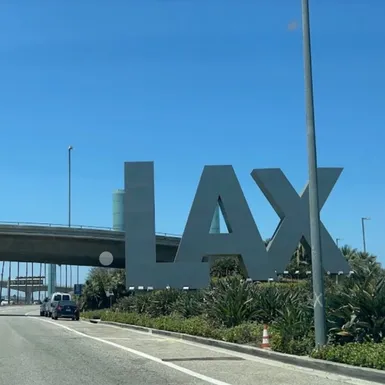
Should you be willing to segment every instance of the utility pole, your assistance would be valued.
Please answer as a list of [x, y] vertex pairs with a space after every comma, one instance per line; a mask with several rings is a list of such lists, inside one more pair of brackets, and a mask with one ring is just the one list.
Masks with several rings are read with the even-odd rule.
[[310, 225], [312, 256], [313, 294], [314, 306], [315, 344], [317, 348], [326, 345], [326, 320], [324, 290], [324, 282], [322, 260], [320, 225], [319, 198], [318, 193], [317, 156], [314, 106], [312, 69], [309, 7], [309, 0], [302, 0], [302, 20], [303, 42], [304, 75], [305, 85], [306, 122], [307, 130], [308, 167], [309, 173], [309, 203]]

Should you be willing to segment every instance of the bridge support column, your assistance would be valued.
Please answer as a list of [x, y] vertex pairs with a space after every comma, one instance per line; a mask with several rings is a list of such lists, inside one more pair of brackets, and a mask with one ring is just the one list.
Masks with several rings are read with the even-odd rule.
[[57, 268], [56, 264], [48, 264], [47, 267], [47, 275], [48, 297], [50, 297], [56, 290], [56, 268]]
[[25, 303], [26, 305], [31, 304], [32, 304], [32, 290], [31, 288], [27, 288], [27, 291], [25, 293]]
[[[11, 290], [10, 279], [11, 279], [9, 276], [8, 283], [8, 288], [7, 292], [8, 298], [8, 304], [10, 304], [11, 298]], [[9, 263], [11, 263], [10, 261]]]

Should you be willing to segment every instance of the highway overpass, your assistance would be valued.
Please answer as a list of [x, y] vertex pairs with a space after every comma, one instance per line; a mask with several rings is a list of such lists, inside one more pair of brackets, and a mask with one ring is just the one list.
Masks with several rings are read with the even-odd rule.
[[[16, 291], [24, 292], [25, 293], [26, 291], [32, 293], [32, 288], [34, 293], [37, 292], [44, 292], [48, 291], [48, 286], [44, 284], [31, 286], [31, 285], [26, 286], [24, 285], [12, 285], [11, 283], [10, 289]], [[61, 292], [67, 293], [72, 292], [74, 288], [72, 287], [56, 286], [56, 291]], [[2, 288], [4, 289], [8, 289], [8, 281], [4, 280], [0, 282], [0, 286], [2, 283]]]
[[[111, 229], [95, 228], [84, 226], [66, 226], [50, 224], [20, 223], [0, 223], [0, 261], [39, 262], [59, 265], [64, 264], [68, 265], [101, 266], [99, 259], [100, 254], [105, 251], [109, 251], [113, 256], [113, 263], [108, 267], [119, 268], [125, 268], [125, 255], [124, 232], [116, 231]], [[157, 262], [172, 262], [175, 257], [180, 240], [180, 236], [170, 235], [165, 234], [157, 234]]]

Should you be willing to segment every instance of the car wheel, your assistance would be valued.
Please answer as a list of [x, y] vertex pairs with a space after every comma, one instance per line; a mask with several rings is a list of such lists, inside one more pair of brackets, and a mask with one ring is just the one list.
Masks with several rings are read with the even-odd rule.
[[44, 316], [44, 314], [41, 310], [40, 312], [40, 316]]

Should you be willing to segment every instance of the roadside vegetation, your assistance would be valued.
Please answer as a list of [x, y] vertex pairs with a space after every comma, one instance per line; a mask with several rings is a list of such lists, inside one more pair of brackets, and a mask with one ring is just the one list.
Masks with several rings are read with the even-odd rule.
[[[344, 246], [341, 250], [349, 262], [354, 274], [347, 276], [325, 276], [328, 346], [318, 350], [314, 350], [314, 333], [311, 277], [308, 273], [311, 269], [311, 259], [308, 251], [300, 245], [287, 269], [288, 273], [276, 283], [252, 283], [247, 281], [241, 264], [237, 258], [219, 258], [211, 266], [211, 283], [208, 289], [196, 291], [183, 291], [173, 289], [130, 293], [125, 291], [125, 274], [123, 270], [92, 269], [90, 273], [80, 300], [84, 317], [124, 323], [212, 338], [230, 342], [257, 346], [261, 344], [263, 325], [268, 324], [272, 349], [283, 353], [311, 356], [315, 358], [385, 370], [385, 273], [375, 256]], [[114, 292], [112, 307], [106, 291]]]

